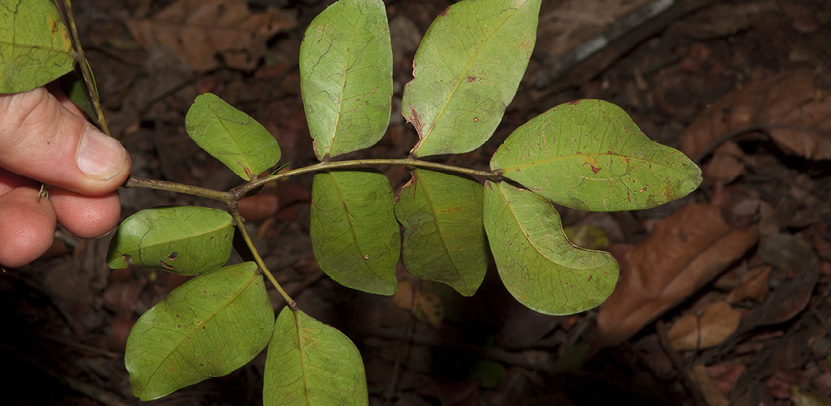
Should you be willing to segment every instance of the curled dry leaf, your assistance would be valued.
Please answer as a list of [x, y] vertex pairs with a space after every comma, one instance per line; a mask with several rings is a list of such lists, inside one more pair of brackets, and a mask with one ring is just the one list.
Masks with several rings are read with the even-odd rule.
[[704, 204], [692, 204], [657, 222], [651, 235], [627, 253], [620, 262], [622, 273], [621, 279], [615, 291], [601, 307], [598, 314], [599, 346], [615, 345], [631, 337], [644, 326], [688, 297], [723, 271], [727, 266], [740, 257], [758, 241], [758, 231], [755, 225], [743, 230], [730, 228], [721, 216], [719, 208]]
[[716, 148], [712, 160], [704, 167], [703, 172], [704, 178], [707, 183], [711, 183], [717, 181], [725, 183], [729, 183], [744, 173], [744, 153], [736, 143], [728, 141]]
[[747, 274], [743, 275], [741, 280], [741, 284], [731, 291], [724, 299], [729, 303], [737, 303], [747, 299], [760, 303], [764, 302], [765, 298], [767, 297], [768, 283], [771, 267], [758, 268], [753, 270]]
[[741, 311], [735, 310], [725, 301], [718, 301], [707, 307], [700, 317], [688, 312], [674, 324], [668, 333], [668, 337], [673, 347], [677, 350], [695, 350], [713, 347], [720, 344], [732, 334], [738, 327], [741, 320]]
[[819, 275], [818, 262], [813, 254], [809, 254], [808, 259], [811, 263], [802, 268], [795, 270], [793, 276], [785, 279], [773, 290], [766, 301], [760, 306], [752, 310], [742, 321], [740, 329], [740, 334], [761, 326], [779, 324], [790, 320], [805, 309], [809, 302], [818, 280]]
[[187, 58], [194, 70], [199, 71], [209, 70], [219, 65], [215, 54], [221, 54], [227, 65], [232, 68], [250, 70], [255, 68], [259, 60], [266, 52], [268, 39], [276, 33], [290, 29], [294, 26], [293, 18], [288, 18], [275, 8], [268, 8], [264, 13], [251, 13], [244, 0], [178, 0], [151, 18], [133, 18], [126, 21], [132, 36], [146, 49], [150, 49], [153, 45], [160, 44]]
[[680, 137], [681, 151], [694, 158], [701, 158], [724, 139], [748, 130], [761, 130], [768, 134], [786, 152], [813, 160], [831, 159], [831, 110], [831, 83], [809, 71], [800, 70], [784, 72], [760, 81], [749, 83], [742, 88], [727, 95], [713, 105], [691, 125]]

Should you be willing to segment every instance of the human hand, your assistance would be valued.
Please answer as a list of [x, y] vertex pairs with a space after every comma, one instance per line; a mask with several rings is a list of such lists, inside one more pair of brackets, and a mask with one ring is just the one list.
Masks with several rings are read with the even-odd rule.
[[[51, 93], [45, 88], [38, 88], [29, 92], [13, 94], [0, 94], [0, 266], [19, 267], [39, 257], [51, 246], [57, 221], [77, 237], [90, 238], [102, 235], [116, 225], [120, 212], [120, 201], [116, 190], [128, 177], [130, 169], [129, 155], [119, 142], [103, 134], [86, 121], [82, 113], [57, 88]], [[41, 182], [50, 185], [48, 199], [37, 199]]]

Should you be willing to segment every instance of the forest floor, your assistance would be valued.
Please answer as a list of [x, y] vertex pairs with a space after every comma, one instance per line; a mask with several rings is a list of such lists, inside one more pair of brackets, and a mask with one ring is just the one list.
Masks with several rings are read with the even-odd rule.
[[[310, 176], [301, 176], [269, 186], [242, 208], [266, 263], [306, 313], [343, 331], [360, 348], [365, 362], [371, 405], [412, 406], [525, 405], [831, 405], [831, 67], [831, 9], [827, 0], [677, 1], [670, 10], [620, 31], [618, 23], [637, 8], [662, 2], [544, 1], [535, 53], [516, 96], [494, 137], [478, 150], [446, 159], [457, 165], [485, 169], [492, 154], [514, 128], [558, 104], [582, 98], [605, 99], [621, 106], [652, 140], [680, 149], [702, 167], [705, 181], [697, 191], [682, 200], [642, 212], [588, 213], [563, 208], [559, 211], [576, 244], [611, 251], [621, 265], [621, 280], [609, 301], [597, 309], [570, 316], [544, 316], [519, 305], [503, 288], [492, 264], [482, 288], [471, 298], [464, 298], [445, 286], [414, 279], [399, 265], [399, 291], [391, 298], [349, 290], [328, 279], [315, 264], [309, 237]], [[132, 154], [133, 175], [226, 190], [236, 185], [237, 177], [191, 142], [184, 130], [184, 115], [196, 95], [211, 91], [264, 124], [280, 143], [284, 159], [296, 168], [315, 162], [300, 94], [297, 60], [305, 26], [330, 2], [314, 0], [248, 0], [250, 26], [195, 23], [197, 2], [162, 0], [74, 0], [74, 9], [111, 129]], [[84, 241], [59, 230], [57, 241], [47, 255], [32, 264], [0, 274], [0, 383], [5, 405], [137, 405], [122, 358], [128, 332], [137, 318], [187, 278], [143, 269], [111, 271], [104, 260], [110, 237]], [[401, 90], [411, 78], [413, 56], [422, 35], [450, 0], [402, 1], [387, 1], [395, 65], [393, 115], [389, 130], [380, 143], [360, 156], [405, 158], [418, 138], [400, 114]], [[233, 374], [188, 387], [148, 405], [260, 405], [265, 353]], [[216, 204], [186, 196], [143, 189], [122, 189], [123, 218], [146, 207], [176, 204]], [[217, 30], [240, 35], [244, 48], [221, 48], [220, 41], [195, 42]], [[587, 60], [572, 52], [588, 40], [611, 32], [609, 42]], [[396, 191], [409, 177], [404, 167], [382, 168]], [[238, 8], [239, 0], [212, 0], [201, 3]], [[284, 304], [270, 289], [276, 308]]]

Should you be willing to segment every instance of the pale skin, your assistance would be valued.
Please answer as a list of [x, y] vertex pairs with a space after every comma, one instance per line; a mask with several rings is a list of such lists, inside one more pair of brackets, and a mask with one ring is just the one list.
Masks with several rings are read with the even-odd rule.
[[[120, 214], [120, 204], [117, 189], [129, 177], [130, 157], [119, 142], [101, 133], [85, 119], [83, 113], [75, 106], [54, 86], [16, 94], [0, 94], [0, 265], [9, 268], [20, 267], [38, 258], [51, 246], [57, 222], [77, 237], [92, 238], [105, 234], [116, 225]], [[37, 199], [41, 184], [49, 184], [48, 198]]]

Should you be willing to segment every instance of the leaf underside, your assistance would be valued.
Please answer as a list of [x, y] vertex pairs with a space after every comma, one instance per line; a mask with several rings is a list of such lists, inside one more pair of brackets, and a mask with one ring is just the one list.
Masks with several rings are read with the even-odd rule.
[[389, 123], [391, 111], [392, 83], [392, 55], [386, 10], [382, 0], [341, 0], [331, 5], [314, 19], [307, 30], [300, 49], [300, 81], [306, 115], [317, 158], [322, 161], [328, 161], [332, 157], [372, 146], [382, 137]]
[[117, 230], [110, 244], [107, 259], [108, 265], [114, 269], [126, 268], [128, 263], [154, 269], [160, 269], [183, 275], [195, 275], [215, 270], [225, 264], [229, 257], [234, 233], [232, 218], [227, 212], [221, 210], [191, 206], [180, 206], [146, 209], [140, 211], [124, 220]]
[[262, 278], [253, 262], [226, 267], [190, 280], [166, 296], [163, 300], [140, 317], [130, 333], [125, 354], [125, 361], [134, 395], [145, 401], [159, 398], [179, 389], [213, 377], [223, 376], [245, 365], [265, 348], [272, 335], [274, 315]]
[[407, 270], [418, 278], [446, 283], [465, 296], [473, 295], [483, 280], [487, 269], [488, 257], [482, 221], [482, 184], [470, 178], [422, 169], [414, 169], [412, 180], [402, 188], [395, 206], [395, 215], [404, 228], [402, 256]]
[[343, 333], [310, 317], [301, 311], [292, 312], [288, 307], [284, 307], [277, 319], [266, 362], [263, 394], [265, 406], [288, 406], [292, 405], [315, 406], [339, 405], [348, 406], [369, 404], [363, 362], [357, 348]]
[[442, 154], [469, 152], [481, 146], [493, 133], [500, 122], [507, 106], [514, 97], [534, 47], [541, 0], [482, 0], [459, 2], [451, 6], [434, 21], [425, 35], [414, 57], [413, 80], [405, 86], [402, 103], [402, 114], [417, 130], [420, 139], [411, 154], [420, 157]]
[[0, 93], [15, 93], [28, 91], [46, 84], [71, 71], [74, 65], [73, 51], [68, 31], [52, 1], [48, 0], [19, 0], [15, 2], [5, 2], [0, 7]]
[[395, 267], [400, 253], [400, 241], [399, 228], [393, 212], [393, 194], [388, 179], [382, 173], [366, 170], [334, 171], [316, 174], [313, 180], [310, 235], [316, 260], [321, 269], [334, 280], [347, 287], [381, 295], [392, 295], [396, 289]]
[[519, 302], [532, 309], [545, 314], [554, 315], [572, 314], [596, 307], [604, 301], [613, 291], [618, 275], [618, 264], [608, 252], [583, 249], [572, 245], [565, 236], [559, 216], [549, 201], [529, 191], [517, 188], [505, 182], [494, 183], [487, 180], [484, 189], [484, 223], [490, 246], [500, 277], [508, 290]]
[[581, 100], [556, 106], [520, 127], [511, 134], [493, 156], [490, 165], [492, 170], [501, 170], [506, 177], [558, 204], [581, 210], [598, 211], [613, 211], [651, 208], [683, 197], [695, 190], [701, 181], [701, 170], [680, 151], [649, 140], [623, 110], [611, 103], [599, 100]]
[[262, 172], [277, 164], [281, 156], [281, 150], [275, 138], [259, 123], [243, 112], [238, 110], [212, 93], [205, 93], [197, 97], [187, 113], [185, 120], [187, 133], [199, 146], [245, 180], [250, 181]]

